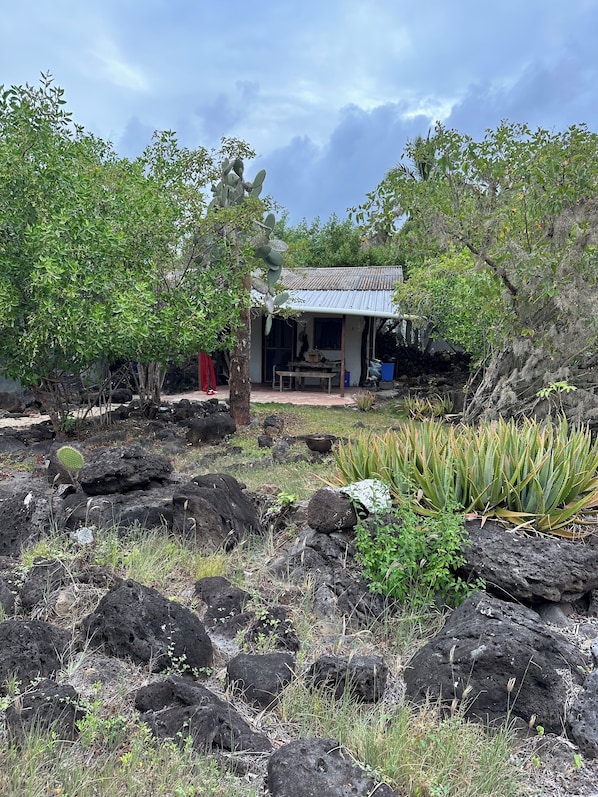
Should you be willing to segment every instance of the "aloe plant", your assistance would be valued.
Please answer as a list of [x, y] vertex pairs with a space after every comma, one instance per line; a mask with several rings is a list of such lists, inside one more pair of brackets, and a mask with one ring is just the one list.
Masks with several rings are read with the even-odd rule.
[[532, 524], [536, 529], [572, 537], [571, 532], [565, 528], [575, 522], [583, 522], [584, 514], [598, 507], [598, 443], [592, 441], [588, 429], [578, 426], [570, 428], [565, 420], [555, 426], [530, 420], [517, 424], [513, 421], [469, 427], [453, 427], [431, 420], [420, 424], [412, 421], [382, 436], [365, 436], [355, 441], [340, 444], [334, 454], [341, 483], [367, 478], [380, 478], [389, 484], [396, 500], [400, 502], [408, 495], [415, 498], [418, 509], [422, 514], [436, 514], [454, 500], [466, 511], [499, 518], [513, 524]]

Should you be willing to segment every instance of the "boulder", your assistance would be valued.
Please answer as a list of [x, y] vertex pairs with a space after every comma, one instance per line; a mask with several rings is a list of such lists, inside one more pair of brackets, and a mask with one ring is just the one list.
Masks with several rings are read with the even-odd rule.
[[334, 739], [307, 738], [291, 742], [277, 749], [269, 758], [268, 765], [267, 785], [271, 797], [313, 797], [321, 795], [328, 797], [369, 797], [374, 794], [378, 797], [400, 797], [386, 784], [377, 782], [369, 772], [356, 764], [353, 756]]
[[263, 654], [249, 654], [241, 653], [231, 659], [227, 665], [227, 683], [235, 693], [240, 694], [245, 701], [256, 706], [266, 709], [276, 703], [277, 697], [280, 693], [293, 679], [295, 668], [295, 657], [289, 653], [283, 652], [274, 652]]
[[200, 672], [212, 664], [212, 645], [203, 625], [195, 614], [179, 603], [167, 600], [156, 590], [129, 579], [114, 586], [102, 599], [95, 611], [82, 620], [81, 629], [93, 646], [101, 646], [105, 653], [123, 659], [129, 658], [140, 664], [149, 664], [151, 671], [160, 671], [172, 667], [191, 672]]
[[348, 657], [327, 654], [319, 657], [309, 669], [306, 675], [307, 681], [312, 688], [321, 689], [332, 692], [337, 700], [347, 691], [352, 698], [363, 702], [373, 703], [378, 701], [383, 695], [388, 675], [388, 668], [381, 656], [363, 655], [356, 655]]
[[284, 429], [284, 418], [277, 415], [269, 415], [264, 418], [262, 425], [264, 434], [270, 437], [277, 437], [281, 435]]
[[355, 560], [356, 551], [352, 539], [345, 533], [321, 533], [309, 528], [302, 532], [286, 551], [272, 563], [271, 568], [276, 575], [287, 577], [294, 581], [303, 582], [308, 575], [314, 586], [314, 612], [322, 619], [329, 619], [334, 613], [344, 616], [352, 627], [366, 627], [376, 618], [380, 617], [389, 607], [389, 602], [384, 597], [371, 592]]
[[7, 620], [0, 623], [0, 694], [6, 694], [7, 679], [13, 677], [20, 682], [20, 687], [23, 691], [37, 678], [50, 677], [61, 668], [65, 654], [71, 641], [71, 634], [43, 621], [37, 620], [26, 621], [16, 620]]
[[582, 683], [586, 663], [581, 654], [565, 638], [549, 629], [534, 610], [481, 593], [475, 593], [453, 612], [442, 631], [414, 655], [408, 665], [405, 674], [407, 699], [415, 703], [440, 700], [447, 704], [458, 701], [467, 717], [486, 723], [502, 722], [508, 717], [520, 717], [526, 725], [532, 718], [548, 732], [560, 733], [565, 719], [565, 707], [572, 685]]
[[15, 605], [15, 595], [6, 582], [0, 577], [0, 607], [4, 616], [10, 615], [14, 611]]
[[97, 528], [115, 527], [122, 530], [135, 526], [146, 528], [172, 527], [173, 508], [172, 503], [174, 485], [141, 490], [132, 490], [126, 493], [116, 493], [89, 497], [80, 491], [68, 495], [61, 501], [54, 500], [55, 516], [58, 527], [75, 530], [83, 526], [93, 525]]
[[4, 411], [4, 412], [17, 414], [23, 412], [25, 408], [22, 399], [17, 393], [4, 391], [0, 391], [0, 410]]
[[231, 584], [226, 578], [217, 576], [201, 578], [195, 585], [195, 591], [208, 607], [203, 619], [204, 623], [209, 627], [219, 626], [231, 618], [242, 613], [246, 605], [251, 599], [250, 594], [244, 590]]
[[262, 534], [262, 528], [254, 506], [243, 492], [241, 484], [231, 476], [224, 474], [209, 474], [195, 477], [191, 482], [176, 488], [173, 497], [173, 526], [175, 530], [187, 537], [192, 537], [198, 544], [212, 549], [222, 547], [229, 550], [242, 540], [253, 534]]
[[216, 443], [230, 436], [236, 432], [236, 425], [232, 417], [229, 412], [213, 412], [202, 418], [194, 418], [189, 421], [189, 429], [186, 435], [187, 444], [194, 446], [207, 443]]
[[85, 453], [85, 463], [78, 475], [78, 481], [85, 493], [92, 496], [114, 493], [120, 493], [162, 485], [168, 480], [172, 471], [172, 466], [166, 458], [160, 455], [151, 453], [139, 446], [123, 446], [112, 449], [106, 448]]
[[18, 556], [22, 550], [37, 541], [42, 534], [49, 530], [51, 524], [49, 502], [40, 485], [32, 480], [30, 486], [23, 486], [10, 494], [0, 490], [0, 556]]
[[18, 454], [27, 451], [27, 447], [23, 441], [12, 435], [8, 434], [0, 434], [0, 454]]
[[310, 527], [320, 532], [327, 533], [353, 528], [357, 523], [357, 517], [354, 506], [349, 497], [338, 491], [328, 488], [324, 488], [316, 491], [309, 502], [307, 521]]
[[486, 522], [482, 528], [479, 521], [467, 521], [465, 525], [471, 539], [465, 551], [466, 561], [462, 568], [464, 575], [470, 578], [481, 578], [485, 580], [487, 590], [500, 597], [524, 601], [548, 600], [554, 602], [573, 602], [598, 586], [598, 545], [595, 540], [573, 542], [568, 540], [548, 535], [537, 536], [509, 531], [495, 523]]
[[49, 560], [37, 558], [27, 574], [20, 590], [21, 603], [24, 609], [29, 610], [48, 598], [50, 594], [60, 587], [72, 581], [72, 577], [66, 565], [58, 559]]
[[577, 695], [571, 704], [568, 714], [568, 728], [571, 736], [582, 752], [587, 756], [593, 758], [598, 758], [598, 669], [587, 676], [584, 686], [584, 690]]
[[253, 730], [250, 726], [230, 704], [199, 683], [176, 676], [172, 676], [164, 681], [144, 687], [135, 693], [135, 707], [141, 713], [141, 718], [158, 738], [170, 738], [183, 745], [187, 737], [191, 737], [195, 749], [204, 754], [216, 750], [235, 752], [271, 752], [272, 745], [266, 736]]
[[57, 733], [60, 739], [73, 740], [78, 736], [77, 723], [85, 717], [86, 712], [79, 707], [79, 695], [73, 687], [67, 684], [59, 684], [46, 678], [33, 688], [20, 695], [15, 702], [7, 708], [5, 716], [7, 730], [12, 737], [21, 740], [30, 733], [51, 730]]

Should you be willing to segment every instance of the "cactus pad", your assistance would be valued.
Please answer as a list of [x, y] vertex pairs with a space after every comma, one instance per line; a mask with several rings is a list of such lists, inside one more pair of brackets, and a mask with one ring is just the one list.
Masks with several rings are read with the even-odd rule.
[[69, 445], [65, 445], [59, 448], [56, 455], [61, 464], [69, 470], [73, 471], [80, 470], [84, 464], [84, 459], [81, 453], [75, 448]]

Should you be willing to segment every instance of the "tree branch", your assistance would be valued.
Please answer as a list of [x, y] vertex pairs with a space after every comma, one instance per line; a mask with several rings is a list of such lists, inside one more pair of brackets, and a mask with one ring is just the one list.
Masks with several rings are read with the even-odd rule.
[[459, 236], [458, 238], [459, 242], [463, 245], [473, 254], [481, 258], [492, 271], [500, 278], [507, 289], [512, 296], [518, 296], [518, 290], [509, 278], [505, 270], [499, 267], [497, 263], [491, 258], [486, 255], [484, 255], [468, 241]]

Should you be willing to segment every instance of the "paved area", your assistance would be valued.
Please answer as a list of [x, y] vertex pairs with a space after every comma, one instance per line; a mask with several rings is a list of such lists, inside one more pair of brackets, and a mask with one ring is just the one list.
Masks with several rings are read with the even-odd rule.
[[[280, 403], [296, 405], [345, 406], [354, 404], [354, 395], [361, 390], [357, 388], [346, 388], [344, 397], [339, 396], [338, 391], [329, 393], [322, 389], [285, 390], [273, 389], [269, 386], [263, 385], [252, 385], [250, 403]], [[201, 391], [194, 391], [185, 393], [162, 396], [165, 402], [177, 401], [184, 398], [191, 400], [206, 400], [206, 393]], [[227, 385], [220, 385], [213, 397], [225, 401], [229, 400], [229, 391]]]

